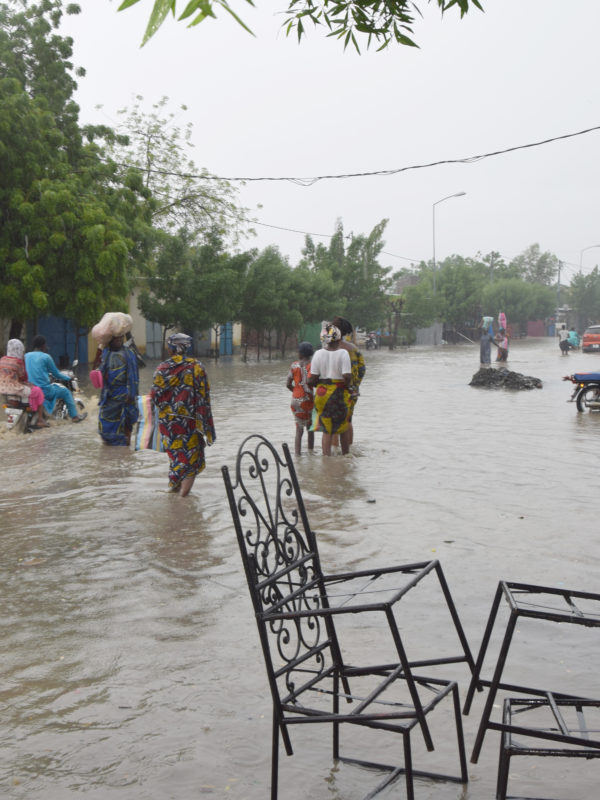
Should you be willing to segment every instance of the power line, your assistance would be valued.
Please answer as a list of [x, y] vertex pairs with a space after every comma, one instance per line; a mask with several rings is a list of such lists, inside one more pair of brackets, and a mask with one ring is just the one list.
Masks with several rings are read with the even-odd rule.
[[[600, 130], [600, 125], [575, 132], [521, 145], [514, 146], [478, 155], [462, 158], [440, 160], [422, 164], [413, 165], [386, 170], [322, 175], [309, 178], [303, 178], [287, 176], [238, 177], [240, 176], [228, 177], [206, 174], [182, 173], [151, 168], [143, 170], [146, 172], [151, 172], [165, 176], [175, 176], [183, 178], [235, 182], [291, 182], [297, 185], [307, 187], [324, 180], [334, 180], [366, 177], [389, 176], [412, 170], [423, 169], [450, 164], [466, 164], [475, 163], [481, 160], [521, 150], [538, 147], [555, 142], [580, 136]], [[136, 165], [121, 163], [120, 166], [138, 169], [142, 169]]]
[[[315, 233], [261, 222], [254, 220], [252, 224], [279, 230], [296, 233], [313, 237], [318, 237], [331, 239], [336, 234], [329, 234]], [[419, 263], [422, 259], [416, 259], [390, 253], [382, 250], [381, 253], [390, 257], [396, 258], [408, 261], [412, 263]], [[343, 239], [352, 239], [354, 235], [350, 234], [343, 234]]]

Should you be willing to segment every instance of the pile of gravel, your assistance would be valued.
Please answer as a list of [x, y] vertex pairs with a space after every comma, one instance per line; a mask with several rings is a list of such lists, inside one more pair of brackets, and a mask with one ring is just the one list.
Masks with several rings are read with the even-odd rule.
[[528, 390], [536, 388], [542, 388], [542, 381], [537, 378], [525, 375], [502, 368], [497, 369], [492, 367], [487, 368], [480, 368], [473, 376], [468, 385], [489, 388], [504, 388], [520, 390]]

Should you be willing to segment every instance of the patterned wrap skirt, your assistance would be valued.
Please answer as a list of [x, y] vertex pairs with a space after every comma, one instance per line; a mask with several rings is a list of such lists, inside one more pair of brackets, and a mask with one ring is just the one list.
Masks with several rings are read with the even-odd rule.
[[319, 381], [314, 394], [315, 413], [312, 430], [330, 434], [342, 433], [346, 431], [351, 421], [353, 406], [349, 390], [347, 389], [344, 381]]

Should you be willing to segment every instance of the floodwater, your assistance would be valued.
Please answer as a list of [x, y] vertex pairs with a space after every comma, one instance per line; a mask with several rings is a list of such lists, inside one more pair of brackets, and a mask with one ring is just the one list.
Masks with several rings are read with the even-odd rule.
[[[29, 436], [0, 431], [0, 627], [0, 797], [21, 800], [62, 800], [83, 794], [89, 800], [189, 800], [200, 797], [266, 800], [270, 783], [270, 701], [258, 641], [219, 467], [233, 464], [238, 445], [250, 433], [265, 433], [274, 443], [293, 442], [294, 428], [285, 384], [288, 362], [208, 364], [218, 441], [207, 451], [207, 468], [186, 500], [168, 493], [166, 455], [102, 446], [96, 433], [95, 390], [87, 388], [89, 419], [80, 425], [63, 422]], [[296, 462], [312, 525], [318, 534], [325, 571], [439, 558], [475, 654], [497, 582], [504, 579], [599, 591], [598, 454], [600, 447], [600, 413], [577, 414], [564, 373], [600, 368], [596, 354], [561, 356], [555, 339], [513, 341], [508, 368], [543, 379], [544, 389], [513, 393], [468, 386], [478, 366], [478, 347], [468, 345], [367, 352], [367, 372], [355, 417], [355, 443], [348, 457], [304, 453]], [[599, 697], [599, 630], [522, 623], [511, 652], [511, 669], [528, 683]], [[294, 757], [281, 757], [280, 800], [359, 800], [376, 784], [377, 776], [363, 768], [332, 764], [329, 726], [293, 729]], [[597, 762], [519, 758], [510, 769], [515, 793], [580, 800], [597, 800]], [[499, 735], [488, 731], [478, 765], [469, 764], [469, 785], [416, 781], [417, 800], [483, 800], [494, 797]], [[437, 608], [433, 582], [406, 611], [405, 632], [424, 653], [453, 646], [453, 631]], [[415, 756], [415, 768], [455, 772], [450, 710], [440, 708], [435, 753]], [[463, 718], [468, 755], [484, 701], [477, 697], [470, 715]], [[458, 680], [463, 699], [469, 682], [465, 665], [452, 665], [445, 674]], [[380, 795], [383, 799], [406, 797], [402, 780]], [[142, 371], [142, 388], [148, 389], [152, 367]]]

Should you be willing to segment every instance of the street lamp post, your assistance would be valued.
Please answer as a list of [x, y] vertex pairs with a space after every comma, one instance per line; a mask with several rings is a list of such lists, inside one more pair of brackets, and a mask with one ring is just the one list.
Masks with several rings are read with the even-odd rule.
[[582, 249], [580, 252], [580, 273], [582, 270], [582, 265], [583, 253], [587, 250], [595, 248], [600, 247], [599, 243], [594, 245], [591, 245]]
[[433, 244], [433, 295], [436, 296], [436, 266], [435, 243], [435, 209], [436, 205], [452, 198], [466, 195], [466, 192], [462, 191], [445, 197], [433, 203], [432, 210], [432, 222]]

